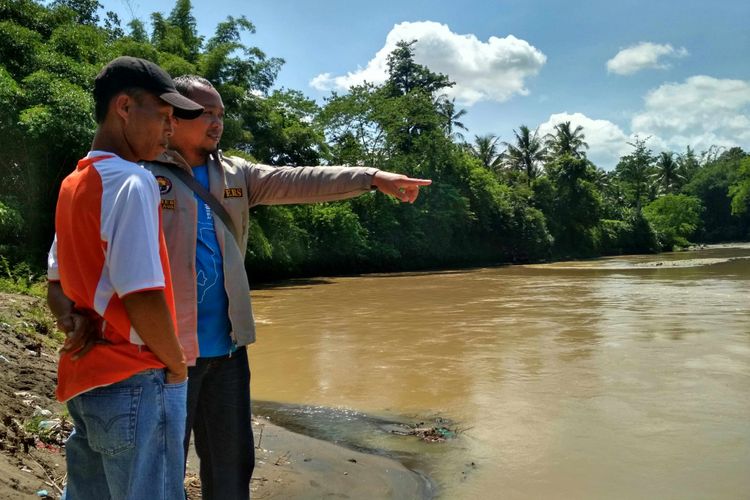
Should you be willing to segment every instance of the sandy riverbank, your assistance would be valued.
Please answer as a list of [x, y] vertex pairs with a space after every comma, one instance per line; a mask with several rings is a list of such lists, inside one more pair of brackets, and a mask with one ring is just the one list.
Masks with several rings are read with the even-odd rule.
[[[320, 440], [292, 432], [273, 424], [264, 418], [257, 418], [254, 422], [254, 432], [256, 443], [256, 467], [251, 486], [253, 498], [260, 499], [272, 498], [285, 499], [349, 498], [356, 499], [420, 499], [429, 497], [428, 483], [419, 475], [409, 470], [398, 462], [384, 457], [361, 453]], [[197, 474], [197, 458], [191, 449], [188, 468], [188, 484]], [[190, 486], [191, 498], [200, 498], [191, 494], [198, 489]]]
[[[64, 434], [65, 423], [58, 425], [59, 434], [52, 433], [45, 437], [46, 444], [40, 440], [39, 421], [54, 422], [62, 412], [62, 407], [54, 401], [55, 375], [58, 343], [51, 336], [52, 322], [46, 313], [42, 300], [24, 296], [0, 293], [0, 499], [40, 499], [45, 491], [49, 498], [58, 498], [65, 479], [64, 448], [55, 443], [55, 436]], [[313, 499], [322, 498], [417, 499], [429, 497], [429, 485], [423, 478], [396, 461], [387, 458], [357, 452], [323, 441], [291, 432], [259, 417], [254, 423], [256, 446], [256, 467], [252, 483], [253, 498]], [[200, 499], [200, 485], [197, 479], [198, 458], [191, 451], [186, 482], [191, 500]]]

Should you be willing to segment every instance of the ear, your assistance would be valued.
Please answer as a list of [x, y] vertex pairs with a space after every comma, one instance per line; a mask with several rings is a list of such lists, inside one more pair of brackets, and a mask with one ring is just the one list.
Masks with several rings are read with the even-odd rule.
[[127, 123], [130, 109], [133, 104], [132, 98], [128, 95], [124, 93], [120, 93], [112, 99], [110, 106], [114, 109], [109, 109], [113, 112]]

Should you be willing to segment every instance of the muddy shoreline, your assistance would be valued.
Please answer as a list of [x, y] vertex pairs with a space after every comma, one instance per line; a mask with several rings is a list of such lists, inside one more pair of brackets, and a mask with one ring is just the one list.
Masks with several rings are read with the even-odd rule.
[[[66, 479], [64, 439], [71, 429], [64, 408], [54, 400], [57, 352], [62, 338], [56, 331], [42, 299], [0, 292], [0, 499], [59, 498]], [[253, 424], [256, 446], [256, 466], [251, 485], [253, 498], [311, 499], [333, 496], [343, 498], [432, 498], [434, 488], [428, 479], [390, 458], [354, 450], [287, 430], [262, 417], [256, 417]], [[190, 500], [201, 499], [197, 457], [191, 449], [186, 484]]]

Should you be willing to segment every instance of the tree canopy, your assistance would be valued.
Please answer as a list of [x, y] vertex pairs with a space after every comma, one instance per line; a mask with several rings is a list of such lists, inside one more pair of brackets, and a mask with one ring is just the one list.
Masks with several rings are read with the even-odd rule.
[[494, 134], [475, 137], [472, 145], [464, 141], [466, 112], [450, 97], [451, 79], [415, 61], [415, 40], [401, 40], [388, 58], [388, 77], [384, 84], [365, 83], [316, 103], [297, 90], [275, 88], [276, 77], [285, 61], [243, 42], [243, 35], [253, 35], [257, 27], [244, 16], [227, 16], [208, 37], [199, 35], [190, 0], [177, 0], [170, 14], [154, 12], [147, 23], [135, 18], [124, 26], [113, 12], [102, 13], [97, 0], [57, 0], [49, 4], [28, 0], [0, 0], [0, 144], [4, 153], [0, 162], [5, 181], [0, 187], [0, 251], [5, 259], [43, 268], [53, 229], [54, 210], [60, 182], [88, 150], [95, 128], [91, 92], [94, 77], [102, 66], [120, 54], [142, 57], [158, 63], [172, 75], [199, 74], [214, 83], [227, 105], [222, 149], [270, 165], [317, 165], [338, 164], [371, 166], [434, 180], [414, 205], [404, 206], [378, 193], [326, 205], [260, 207], [253, 212], [247, 262], [252, 277], [268, 278], [305, 274], [445, 267], [660, 250], [700, 242], [746, 239], [750, 236], [750, 170], [748, 154], [739, 149], [653, 153], [646, 138], [637, 138], [612, 172], [604, 172], [587, 158], [586, 130], [569, 122], [560, 123], [545, 137], [521, 124], [507, 143]]

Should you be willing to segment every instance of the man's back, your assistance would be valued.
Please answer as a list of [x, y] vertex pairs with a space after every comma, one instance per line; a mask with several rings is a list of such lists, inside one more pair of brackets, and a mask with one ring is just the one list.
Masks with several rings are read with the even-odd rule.
[[151, 176], [137, 165], [105, 152], [92, 152], [78, 164], [77, 169], [66, 178], [61, 187], [56, 216], [57, 244], [57, 260], [59, 264], [59, 278], [67, 296], [74, 301], [77, 309], [86, 311], [104, 321], [102, 336], [107, 342], [97, 345], [90, 354], [74, 362], [69, 354], [61, 358], [58, 397], [64, 401], [90, 388], [116, 382], [142, 370], [164, 366], [150, 351], [142, 348], [143, 342], [132, 327], [121, 297], [137, 291], [164, 288], [171, 306], [171, 283], [166, 252], [162, 239], [158, 214], [158, 192]]

